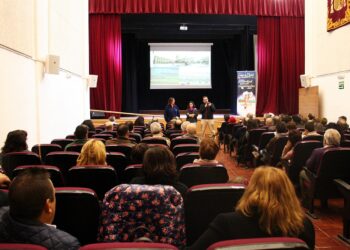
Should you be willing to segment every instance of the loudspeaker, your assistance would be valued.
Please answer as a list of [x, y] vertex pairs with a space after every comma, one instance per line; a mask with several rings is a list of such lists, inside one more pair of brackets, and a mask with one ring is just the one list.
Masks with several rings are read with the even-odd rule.
[[59, 74], [60, 62], [60, 57], [55, 55], [48, 55], [46, 59], [46, 65], [45, 63], [46, 73], [51, 74]]
[[309, 75], [300, 75], [301, 85], [302, 87], [307, 88], [311, 86], [311, 78], [313, 78]]
[[92, 88], [96, 88], [97, 86], [98, 79], [98, 75], [89, 75], [87, 79], [87, 81], [88, 87]]

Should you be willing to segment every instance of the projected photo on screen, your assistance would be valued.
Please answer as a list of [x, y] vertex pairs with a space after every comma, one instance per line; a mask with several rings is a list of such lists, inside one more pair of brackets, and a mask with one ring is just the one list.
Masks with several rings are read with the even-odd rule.
[[150, 44], [150, 72], [151, 78], [150, 89], [200, 89], [211, 88], [211, 44], [178, 43], [174, 44], [164, 43], [162, 44], [158, 43]]

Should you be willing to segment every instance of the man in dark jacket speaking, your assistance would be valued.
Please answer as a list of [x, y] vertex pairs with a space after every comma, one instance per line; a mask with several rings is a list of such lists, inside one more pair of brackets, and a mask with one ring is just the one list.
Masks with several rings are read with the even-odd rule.
[[207, 96], [203, 96], [203, 102], [200, 107], [200, 110], [199, 110], [202, 115], [201, 122], [202, 133], [202, 137], [206, 136], [205, 135], [205, 131], [208, 126], [212, 137], [214, 137], [215, 133], [214, 122], [213, 115], [216, 110], [216, 109], [213, 103], [209, 102], [209, 101]]
[[10, 207], [8, 211], [2, 216], [0, 224], [0, 242], [7, 243], [29, 243], [43, 246], [49, 249], [79, 249], [80, 243], [76, 238], [67, 233], [57, 229], [51, 224], [54, 218], [56, 205], [55, 192], [53, 185], [48, 174], [45, 170], [37, 168], [31, 168], [14, 178], [10, 185], [8, 197]]

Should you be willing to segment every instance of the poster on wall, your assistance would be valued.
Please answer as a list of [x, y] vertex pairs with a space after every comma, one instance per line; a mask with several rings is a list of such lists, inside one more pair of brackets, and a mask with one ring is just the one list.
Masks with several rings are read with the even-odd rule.
[[327, 31], [331, 31], [350, 23], [350, 0], [327, 0], [328, 4], [328, 14], [327, 27]]
[[251, 113], [255, 115], [256, 111], [256, 72], [254, 71], [237, 71], [237, 114], [241, 116], [245, 116], [249, 113]]

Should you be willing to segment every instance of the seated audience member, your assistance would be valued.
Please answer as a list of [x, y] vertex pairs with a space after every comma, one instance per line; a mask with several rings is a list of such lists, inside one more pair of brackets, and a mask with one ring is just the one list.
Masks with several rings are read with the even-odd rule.
[[313, 114], [309, 113], [308, 116], [308, 121], [314, 121], [315, 117]]
[[157, 184], [173, 186], [176, 190], [180, 192], [183, 198], [187, 191], [187, 187], [182, 183], [178, 181], [178, 177], [175, 160], [174, 156], [170, 150], [165, 147], [154, 147], [148, 149], [145, 154], [143, 162], [144, 177], [135, 177], [129, 184], [138, 184], [157, 185]]
[[2, 147], [0, 155], [0, 167], [2, 164], [2, 158], [5, 154], [13, 152], [19, 152], [26, 151], [28, 150], [27, 139], [27, 132], [23, 130], [15, 130], [8, 133], [3, 147]]
[[93, 120], [84, 120], [82, 124], [80, 125], [84, 125], [87, 126], [89, 131], [95, 131], [95, 127], [92, 121]]
[[[315, 120], [315, 125], [314, 125], [315, 127], [315, 131], [318, 132], [323, 132], [325, 131], [325, 127], [321, 121], [323, 120], [321, 119], [326, 119], [324, 118], [320, 119], [322, 120], [316, 119]], [[327, 120], [326, 123], [327, 125]]]
[[215, 141], [211, 139], [206, 138], [202, 140], [200, 144], [199, 153], [200, 158], [199, 159], [195, 159], [193, 163], [204, 164], [218, 164], [218, 161], [216, 160], [215, 159], [219, 151], [219, 147]]
[[198, 111], [193, 101], [190, 101], [187, 108], [186, 113], [186, 121], [189, 121], [191, 123], [196, 123], [197, 121]]
[[309, 136], [319, 135], [315, 130], [315, 122], [313, 121], [308, 121], [305, 125], [305, 130], [302, 135], [302, 138]]
[[295, 146], [297, 142], [301, 141], [301, 133], [297, 130], [290, 130], [288, 134], [288, 140], [282, 152], [281, 160], [288, 160], [292, 159], [294, 151], [294, 146]]
[[229, 118], [228, 122], [231, 124], [236, 124], [237, 122], [237, 120], [232, 114]]
[[126, 144], [132, 146], [134, 146], [136, 143], [130, 140], [129, 137], [129, 128], [127, 125], [123, 124], [118, 126], [117, 133], [118, 137], [107, 141], [106, 143], [107, 145], [114, 144]]
[[74, 133], [75, 137], [75, 139], [72, 143], [68, 144], [65, 148], [66, 151], [68, 147], [72, 145], [77, 145], [75, 144], [84, 145], [88, 140], [88, 134], [89, 128], [85, 125], [80, 125], [78, 126], [77, 126]]
[[134, 122], [134, 126], [143, 126], [144, 127], [145, 126], [144, 117], [140, 116], [138, 116]]
[[113, 127], [114, 129], [113, 124], [114, 126], [113, 122], [109, 121], [108, 120], [105, 124], [105, 129], [102, 133], [114, 132], [113, 131]]
[[107, 165], [106, 160], [106, 149], [104, 143], [98, 140], [96, 140], [92, 139], [85, 143], [77, 160], [77, 166], [92, 165]]
[[117, 125], [116, 118], [115, 116], [109, 116], [108, 120], [110, 123], [111, 121], [113, 125]]
[[47, 172], [45, 170], [36, 168], [30, 168], [14, 178], [10, 186], [8, 195], [9, 201], [9, 210], [4, 214], [0, 223], [0, 242], [13, 243], [27, 243], [40, 245], [49, 249], [57, 250], [66, 249], [79, 249], [80, 244], [76, 238], [63, 231], [57, 229], [51, 224], [54, 218], [56, 205], [55, 194], [55, 190]]
[[286, 125], [288, 132], [294, 130], [298, 129], [297, 128], [296, 123], [293, 121], [291, 121], [286, 124]]
[[137, 135], [141, 140], [141, 137], [142, 139], [141, 134], [137, 133], [134, 132], [134, 123], [132, 121], [129, 121], [125, 122], [125, 125], [127, 125], [129, 130], [129, 136], [132, 135]]
[[146, 152], [149, 148], [149, 146], [145, 143], [139, 143], [132, 148], [130, 157], [132, 165], [133, 164], [141, 164], [143, 163], [143, 159]]
[[197, 140], [197, 144], [200, 140], [197, 136], [196, 133], [197, 135], [197, 125], [194, 123], [190, 123], [192, 124], [187, 125], [186, 129], [187, 133], [181, 136], [181, 138], [191, 138]]
[[229, 114], [225, 114], [224, 117], [224, 122], [222, 123], [220, 128], [219, 129], [219, 141], [222, 142], [224, 138], [225, 134], [229, 133], [228, 132], [228, 127], [230, 116]]
[[268, 131], [270, 132], [274, 132], [276, 129], [276, 125], [275, 127], [273, 118], [266, 118], [265, 122], [265, 126], [266, 126]]
[[287, 124], [292, 121], [292, 117], [288, 115], [284, 114], [281, 114], [281, 121], [285, 122]]
[[295, 123], [298, 129], [299, 128], [304, 128], [304, 125], [302, 124], [302, 120], [300, 116], [301, 115], [294, 115], [293, 114], [292, 119]]
[[182, 134], [186, 134], [187, 132], [186, 127], [187, 129], [187, 126], [191, 123], [188, 121], [186, 121], [182, 123], [181, 126]]
[[338, 120], [337, 124], [343, 126], [346, 130], [349, 129], [349, 125], [347, 123], [347, 117], [345, 116], [340, 116], [338, 119]]
[[[312, 172], [316, 174], [318, 172], [318, 168], [320, 165], [322, 158], [323, 154], [327, 148], [338, 147], [340, 146], [341, 136], [339, 132], [337, 130], [333, 129], [327, 129], [324, 135], [323, 146], [324, 147], [320, 148], [314, 149], [311, 155], [307, 161], [306, 163], [306, 167]], [[305, 191], [307, 182], [309, 182], [309, 179], [307, 175], [305, 169], [300, 172], [299, 178], [301, 190], [303, 201], [304, 201], [308, 200], [306, 196], [307, 195]]]
[[236, 207], [234, 212], [219, 214], [211, 223], [209, 227], [189, 249], [206, 249], [212, 244], [219, 241], [250, 238], [271, 237], [296, 237], [306, 242], [310, 249], [314, 249], [315, 243], [315, 234], [312, 222], [306, 217], [295, 192], [294, 187], [286, 174], [283, 170], [271, 167], [260, 167], [255, 170], [243, 195]]
[[150, 132], [151, 130], [152, 137], [157, 138], [164, 138], [162, 139], [166, 140], [167, 145], [170, 146], [170, 139], [166, 137], [163, 137], [162, 128], [160, 124], [161, 123], [155, 122], [153, 122], [150, 126]]

